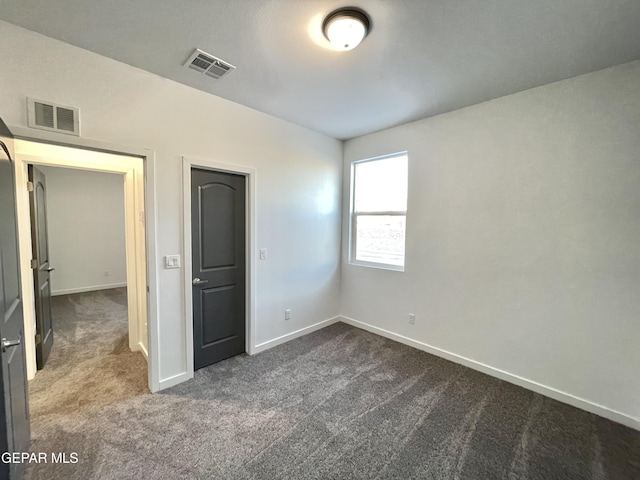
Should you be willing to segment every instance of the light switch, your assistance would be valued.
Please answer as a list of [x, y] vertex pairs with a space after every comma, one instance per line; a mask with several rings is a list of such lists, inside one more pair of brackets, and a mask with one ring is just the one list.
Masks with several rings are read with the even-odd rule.
[[265, 248], [263, 248], [259, 250], [259, 256], [260, 260], [266, 260], [267, 258], [267, 249]]
[[165, 257], [165, 268], [167, 269], [171, 269], [180, 268], [180, 255], [168, 255], [166, 256]]

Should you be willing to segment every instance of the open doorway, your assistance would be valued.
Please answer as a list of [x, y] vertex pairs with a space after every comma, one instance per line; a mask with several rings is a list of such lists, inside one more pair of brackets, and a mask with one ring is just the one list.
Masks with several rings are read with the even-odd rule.
[[[129, 350], [125, 215], [123, 174], [29, 164], [28, 168], [29, 178], [31, 231], [34, 265], [34, 286], [36, 313], [36, 361], [39, 372], [30, 386], [31, 405], [37, 414], [40, 403], [46, 403], [48, 409], [66, 402], [54, 400], [68, 397], [81, 404], [112, 401], [128, 392], [121, 392], [125, 385], [135, 392], [144, 391], [147, 383], [146, 362], [141, 354]], [[100, 382], [94, 383], [95, 376], [102, 378]]]
[[[126, 293], [122, 292], [126, 299], [126, 309], [128, 320], [128, 349], [134, 352], [140, 351], [146, 360], [149, 355], [149, 346], [147, 328], [147, 295], [144, 211], [144, 174], [142, 158], [93, 151], [17, 140], [16, 145], [16, 185], [28, 185], [28, 166], [32, 165], [45, 170], [52, 167], [64, 167], [89, 172], [98, 172], [116, 174], [122, 181], [123, 191], [125, 234], [125, 259]], [[20, 244], [23, 295], [25, 307], [24, 312], [25, 346], [29, 379], [34, 379], [36, 371], [36, 308], [33, 270], [31, 266], [32, 254], [31, 222], [29, 210], [29, 193], [26, 187], [17, 193], [18, 224]], [[118, 298], [118, 294], [114, 293], [113, 298]], [[123, 288], [113, 284], [114, 288]], [[103, 275], [108, 270], [102, 270]]]

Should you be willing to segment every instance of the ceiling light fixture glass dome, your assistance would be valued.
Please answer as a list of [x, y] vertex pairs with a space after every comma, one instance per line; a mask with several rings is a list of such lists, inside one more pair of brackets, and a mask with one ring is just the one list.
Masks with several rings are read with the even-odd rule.
[[324, 21], [323, 26], [324, 35], [337, 50], [346, 51], [351, 50], [359, 45], [369, 32], [370, 26], [369, 18], [363, 11], [353, 8], [344, 8], [335, 11], [328, 15]]

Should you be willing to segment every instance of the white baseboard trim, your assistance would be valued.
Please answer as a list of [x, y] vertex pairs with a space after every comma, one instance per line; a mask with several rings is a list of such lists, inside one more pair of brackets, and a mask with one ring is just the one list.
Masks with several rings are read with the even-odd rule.
[[[337, 316], [304, 328], [279, 337], [257, 345], [253, 349], [252, 354], [255, 354], [264, 351], [281, 344], [323, 328], [338, 322], [342, 318]], [[193, 378], [187, 371], [159, 381], [157, 392], [171, 387]], [[144, 352], [144, 348], [139, 344], [140, 349]]]
[[595, 414], [640, 431], [640, 419], [622, 413], [573, 395], [519, 376], [444, 350], [372, 325], [341, 315], [338, 320], [350, 325], [415, 348], [497, 378], [522, 387], [556, 400]]
[[79, 293], [117, 288], [126, 287], [128, 283], [125, 282], [121, 283], [116, 283], [103, 285], [99, 285], [83, 287], [74, 288], [59, 290], [52, 291], [51, 295], [55, 296]]
[[142, 342], [139, 342], [138, 345], [139, 350], [143, 355], [146, 361], [148, 362], [148, 352]]
[[294, 339], [308, 334], [333, 324], [339, 322], [342, 317], [336, 316], [290, 333], [284, 335], [268, 341], [255, 345], [252, 350], [252, 354], [256, 354], [274, 347]]
[[184, 372], [165, 379], [159, 381], [158, 390], [159, 391], [166, 389], [184, 382], [194, 377], [191, 374], [191, 376], [186, 372]]

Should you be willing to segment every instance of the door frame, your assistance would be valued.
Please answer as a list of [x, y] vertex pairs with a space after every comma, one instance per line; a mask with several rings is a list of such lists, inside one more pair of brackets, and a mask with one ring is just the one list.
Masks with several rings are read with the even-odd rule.
[[191, 193], [191, 168], [198, 168], [244, 176], [246, 184], [246, 207], [245, 218], [247, 235], [246, 240], [245, 304], [246, 308], [245, 329], [245, 351], [250, 355], [255, 354], [256, 284], [256, 194], [257, 174], [256, 169], [252, 168], [203, 159], [182, 157], [183, 171], [183, 273], [185, 308], [185, 347], [187, 364], [186, 366], [188, 379], [194, 377], [193, 314], [192, 276]]
[[[153, 203], [145, 198], [145, 181], [145, 161], [149, 158], [135, 154], [103, 152], [76, 146], [63, 146], [26, 140], [15, 139], [16, 161], [16, 184], [25, 188], [18, 187], [17, 202], [18, 224], [20, 243], [20, 263], [23, 279], [25, 335], [27, 358], [27, 369], [29, 380], [35, 376], [35, 346], [33, 273], [30, 267], [31, 245], [28, 193], [26, 188], [28, 164], [63, 167], [119, 174], [123, 175], [125, 204], [126, 267], [128, 288], [129, 346], [132, 351], [141, 351], [148, 362], [149, 389], [157, 392], [157, 342], [153, 341], [157, 330], [157, 310], [152, 303], [147, 301], [147, 286], [155, 285], [155, 265], [147, 260], [155, 249], [155, 235], [148, 227], [155, 229], [155, 211], [146, 211]], [[149, 217], [153, 217], [152, 226], [146, 225]], [[147, 240], [150, 240], [151, 249], [147, 249]], [[147, 267], [150, 279], [147, 284]]]

